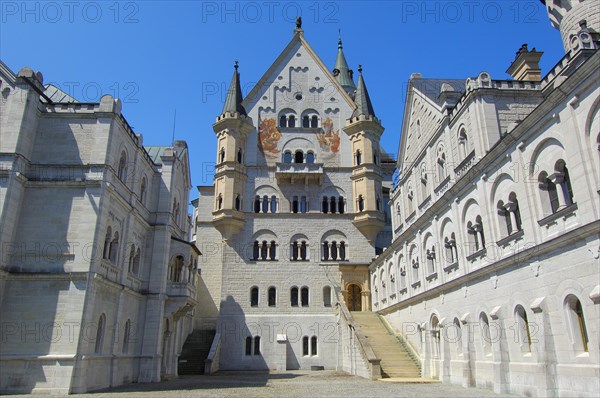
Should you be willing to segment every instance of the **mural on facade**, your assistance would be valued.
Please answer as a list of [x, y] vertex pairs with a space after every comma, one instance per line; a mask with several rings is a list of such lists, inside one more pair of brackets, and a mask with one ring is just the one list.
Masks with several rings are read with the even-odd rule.
[[282, 137], [282, 133], [278, 130], [275, 118], [267, 118], [263, 119], [259, 119], [258, 140], [258, 146], [260, 151], [267, 157], [277, 157], [280, 152], [278, 148], [278, 144]]
[[317, 133], [317, 138], [321, 149], [324, 155], [330, 154], [331, 156], [335, 155], [339, 152], [340, 140], [339, 130], [334, 130], [333, 125], [333, 121], [328, 117], [322, 123], [323, 133]]

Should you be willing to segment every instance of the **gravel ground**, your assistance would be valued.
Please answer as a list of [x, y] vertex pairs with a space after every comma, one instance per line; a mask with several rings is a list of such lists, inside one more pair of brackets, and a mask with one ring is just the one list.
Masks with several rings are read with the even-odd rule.
[[255, 372], [230, 372], [209, 376], [183, 376], [177, 379], [155, 383], [131, 384], [87, 394], [71, 396], [92, 398], [111, 397], [124, 397], [128, 398], [143, 397], [237, 397], [358, 397], [416, 397], [420, 398], [429, 397], [512, 397], [508, 395], [497, 395], [490, 390], [475, 388], [469, 388], [439, 383], [397, 383], [368, 380], [332, 371], [305, 372], [299, 371], [289, 371], [287, 372], [259, 373]]

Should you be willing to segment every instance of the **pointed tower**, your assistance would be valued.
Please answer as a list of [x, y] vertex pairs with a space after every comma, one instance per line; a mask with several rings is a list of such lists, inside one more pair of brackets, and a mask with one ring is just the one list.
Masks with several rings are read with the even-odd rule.
[[353, 71], [349, 69], [345, 56], [343, 52], [342, 40], [340, 36], [338, 43], [338, 52], [335, 65], [333, 70], [333, 74], [336, 79], [344, 89], [350, 96], [353, 96], [356, 89], [356, 87], [353, 81]]
[[355, 214], [353, 223], [369, 241], [373, 244], [378, 233], [385, 226], [383, 211], [384, 205], [382, 201], [382, 173], [380, 165], [380, 159], [379, 140], [384, 130], [376, 116], [362, 75], [362, 66], [358, 66], [359, 75], [355, 98], [356, 107], [350, 119], [348, 119], [344, 131], [350, 138], [354, 160], [354, 165], [351, 178], [355, 205]]
[[227, 240], [242, 229], [245, 223], [242, 209], [244, 188], [246, 181], [246, 172], [244, 163], [247, 134], [254, 129], [251, 118], [247, 116], [246, 111], [242, 104], [242, 95], [237, 60], [234, 66], [234, 72], [221, 115], [217, 116], [216, 123], [212, 126], [217, 138], [217, 157], [214, 180], [215, 188], [215, 202], [213, 214], [213, 224], [221, 232], [223, 239]]

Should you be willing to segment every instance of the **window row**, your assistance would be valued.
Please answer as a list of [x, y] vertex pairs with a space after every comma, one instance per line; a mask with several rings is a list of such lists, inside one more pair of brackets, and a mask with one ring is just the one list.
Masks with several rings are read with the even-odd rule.
[[256, 355], [260, 355], [261, 351], [260, 350], [260, 344], [261, 340], [260, 336], [254, 336], [256, 337], [248, 336], [245, 341], [245, 355], [247, 356]]
[[322, 200], [322, 213], [328, 214], [326, 213], [336, 214], [334, 213], [344, 214], [345, 210], [345, 200], [343, 196], [336, 197], [334, 196], [328, 197], [324, 196]]
[[[96, 334], [94, 342], [94, 354], [102, 354], [103, 352], [105, 333], [106, 335], [106, 316], [103, 312], [100, 316], [96, 325]], [[121, 350], [122, 353], [125, 354], [129, 353], [129, 349], [132, 331], [131, 319], [127, 319], [124, 326], [123, 331], [123, 336]]]
[[[358, 166], [362, 165], [365, 160], [363, 159], [363, 155], [361, 151], [362, 150], [356, 150], [353, 157], [354, 159], [354, 166]], [[379, 164], [380, 160], [380, 157], [378, 151], [374, 150], [372, 156], [372, 163], [375, 164]]]
[[[295, 128], [298, 121], [296, 115], [292, 114], [284, 114], [279, 117], [279, 127], [288, 128]], [[318, 128], [320, 124], [319, 116], [315, 115], [304, 115], [302, 118], [302, 128]]]
[[[130, 181], [134, 181], [134, 173], [130, 173], [128, 169], [128, 164], [126, 151], [124, 149], [120, 155], [118, 164], [117, 169], [117, 176], [124, 184], [128, 182], [128, 176]], [[141, 180], [139, 193], [138, 198], [142, 205], [146, 206], [146, 201], [148, 185], [146, 176], [144, 175]]]
[[[345, 261], [349, 260], [347, 253], [348, 245], [345, 241], [326, 241], [321, 244], [321, 261]], [[257, 240], [253, 242], [252, 261], [278, 261], [278, 243], [272, 239], [271, 241], [265, 240], [261, 241]], [[311, 259], [309, 247], [309, 243], [305, 240], [295, 240], [290, 243], [289, 251], [289, 257], [290, 261], [308, 261]]]
[[[222, 147], [219, 151], [218, 159], [218, 163], [222, 163], [225, 162], [226, 158], [226, 152], [224, 147]], [[242, 164], [243, 162], [243, 150], [239, 147], [236, 155], [236, 159], [237, 163]]]
[[185, 265], [185, 261], [183, 256], [179, 255], [173, 258], [169, 264], [168, 273], [168, 281], [176, 283], [189, 283], [195, 286], [196, 282], [196, 278], [197, 260], [190, 259], [190, 261], [187, 267]]
[[[309, 288], [305, 286], [300, 288], [293, 286], [290, 290], [289, 298], [291, 307], [309, 307]], [[270, 307], [276, 307], [278, 304], [277, 288], [272, 286], [267, 289], [267, 305]], [[258, 286], [253, 286], [250, 291], [250, 307], [259, 307], [259, 300], [260, 296]], [[332, 291], [330, 286], [325, 286], [323, 289], [323, 307], [331, 307], [332, 299], [331, 295]]]
[[311, 164], [315, 163], [316, 158], [314, 152], [308, 151], [305, 155], [302, 150], [296, 150], [293, 154], [291, 150], [286, 150], [283, 155], [283, 162], [288, 164], [293, 163], [299, 164], [304, 163]]

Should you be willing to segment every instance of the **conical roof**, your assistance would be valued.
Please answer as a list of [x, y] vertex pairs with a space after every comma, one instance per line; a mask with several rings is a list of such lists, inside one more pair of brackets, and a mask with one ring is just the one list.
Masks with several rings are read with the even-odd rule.
[[352, 78], [352, 72], [349, 68], [343, 50], [342, 41], [339, 37], [338, 44], [338, 52], [335, 65], [333, 71], [333, 73], [336, 79], [350, 95], [356, 88]]
[[232, 114], [237, 112], [241, 115], [247, 116], [246, 110], [242, 105], [243, 96], [242, 95], [240, 80], [240, 75], [238, 72], [238, 68], [239, 66], [237, 61], [235, 61], [234, 68], [234, 72], [227, 95], [225, 102], [223, 107], [222, 114], [229, 112]]
[[362, 75], [362, 67], [363, 66], [359, 65], [359, 75], [355, 98], [354, 100], [357, 107], [353, 112], [352, 117], [356, 117], [361, 115], [372, 116], [376, 116]]

